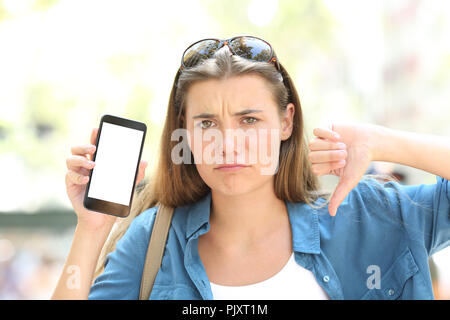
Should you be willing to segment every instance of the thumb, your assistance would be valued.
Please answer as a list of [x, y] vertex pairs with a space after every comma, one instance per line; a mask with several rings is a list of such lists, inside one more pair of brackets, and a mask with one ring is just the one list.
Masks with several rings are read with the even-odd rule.
[[148, 162], [144, 160], [140, 162], [139, 166], [138, 175], [136, 180], [136, 184], [137, 186], [140, 182], [145, 176], [145, 170], [148, 164]]
[[355, 186], [355, 182], [354, 181], [351, 177], [345, 175], [340, 178], [339, 182], [332, 195], [330, 199], [329, 208], [329, 212], [331, 216], [335, 216], [338, 208], [350, 192]]

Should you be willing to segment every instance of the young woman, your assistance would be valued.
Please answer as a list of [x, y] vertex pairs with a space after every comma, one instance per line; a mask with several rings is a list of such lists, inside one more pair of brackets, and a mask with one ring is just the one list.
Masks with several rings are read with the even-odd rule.
[[[74, 146], [67, 163], [66, 187], [78, 220], [71, 249], [53, 297], [57, 299], [137, 299], [147, 248], [159, 202], [175, 209], [161, 266], [149, 299], [433, 299], [433, 294], [428, 264], [428, 257], [450, 244], [450, 138], [406, 132], [368, 124], [340, 124], [314, 130], [315, 139], [306, 142], [300, 99], [290, 76], [277, 59], [271, 46], [262, 39], [244, 36], [223, 41], [208, 39], [197, 42], [184, 51], [181, 67], [174, 80], [163, 131], [158, 165], [150, 180], [138, 194], [129, 217], [121, 221], [109, 236], [116, 218], [84, 210], [82, 203], [88, 172], [94, 166], [85, 155], [93, 155], [97, 129], [92, 130], [91, 145]], [[365, 173], [371, 161], [389, 161], [425, 170], [437, 176], [436, 184], [407, 186], [391, 181], [383, 184]], [[173, 139], [172, 132], [184, 128], [190, 145], [182, 163], [174, 162], [174, 149], [179, 142]], [[332, 174], [340, 177], [339, 184], [331, 196], [320, 191], [317, 175]], [[249, 161], [251, 155], [261, 154], [261, 147], [267, 147], [269, 157], [276, 167], [262, 173], [268, 164], [257, 157], [257, 161]], [[259, 141], [238, 146], [234, 137]], [[200, 161], [211, 149], [216, 161]], [[138, 181], [144, 177], [145, 162], [140, 168]], [[223, 134], [211, 139], [211, 132]]]

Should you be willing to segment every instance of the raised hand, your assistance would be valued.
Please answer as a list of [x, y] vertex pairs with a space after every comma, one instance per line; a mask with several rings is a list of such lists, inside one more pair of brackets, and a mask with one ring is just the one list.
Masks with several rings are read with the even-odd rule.
[[[90, 144], [86, 144], [74, 146], [71, 149], [71, 155], [66, 158], [67, 170], [65, 181], [67, 194], [78, 217], [78, 223], [82, 223], [84, 227], [94, 230], [102, 227], [111, 228], [117, 218], [110, 215], [103, 214], [88, 210], [83, 205], [84, 196], [86, 189], [86, 184], [88, 183], [90, 170], [94, 168], [95, 164], [92, 160], [95, 150], [95, 146], [98, 133], [98, 128], [94, 128], [91, 133]], [[147, 165], [147, 161], [141, 161], [139, 168], [136, 185], [145, 177], [145, 169]]]

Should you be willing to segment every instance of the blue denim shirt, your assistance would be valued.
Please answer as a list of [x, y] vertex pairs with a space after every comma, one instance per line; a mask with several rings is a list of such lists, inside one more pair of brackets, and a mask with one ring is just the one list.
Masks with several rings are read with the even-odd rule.
[[[318, 283], [326, 292], [331, 299], [434, 299], [428, 261], [430, 255], [450, 245], [450, 182], [442, 177], [436, 177], [437, 183], [407, 186], [393, 182], [381, 183], [373, 179], [363, 180], [348, 194], [335, 217], [329, 216], [327, 206], [317, 210], [304, 203], [293, 203], [285, 201], [290, 221], [295, 261], [300, 265], [312, 271]], [[211, 192], [196, 203], [176, 208], [169, 232], [161, 267], [156, 277], [150, 299], [213, 299], [210, 283], [198, 252], [198, 238], [209, 230]], [[149, 239], [158, 207], [153, 207], [146, 210], [133, 220], [126, 233], [118, 242], [115, 250], [107, 256], [104, 272], [95, 281], [89, 293], [89, 299], [138, 299], [141, 279]], [[323, 203], [325, 199], [319, 198], [317, 204]]]

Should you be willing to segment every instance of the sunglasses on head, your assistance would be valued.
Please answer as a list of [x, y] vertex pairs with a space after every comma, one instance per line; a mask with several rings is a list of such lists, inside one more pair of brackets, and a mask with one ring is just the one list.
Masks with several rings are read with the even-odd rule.
[[180, 71], [186, 68], [194, 67], [202, 61], [209, 58], [212, 58], [216, 51], [223, 47], [225, 45], [227, 45], [232, 53], [246, 59], [257, 62], [273, 62], [275, 65], [278, 71], [280, 71], [280, 65], [273, 49], [269, 43], [259, 38], [251, 36], [239, 36], [224, 40], [210, 38], [201, 40], [196, 42], [191, 45], [184, 51], [181, 62]]

